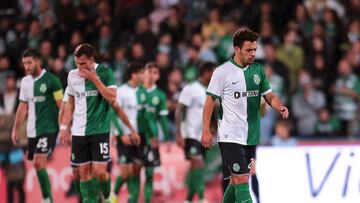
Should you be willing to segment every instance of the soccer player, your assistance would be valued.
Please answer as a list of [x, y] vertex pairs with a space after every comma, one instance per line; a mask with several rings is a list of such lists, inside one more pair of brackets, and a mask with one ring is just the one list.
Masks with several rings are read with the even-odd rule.
[[140, 169], [139, 162], [142, 162], [141, 154], [144, 144], [145, 138], [144, 134], [148, 125], [146, 115], [146, 89], [142, 85], [144, 78], [144, 65], [135, 62], [128, 65], [126, 75], [127, 82], [117, 89], [117, 102], [122, 106], [132, 125], [135, 126], [141, 137], [141, 142], [140, 146], [135, 146], [135, 144], [131, 142], [130, 137], [131, 131], [125, 126], [121, 126], [123, 131], [121, 135], [122, 140], [117, 139], [117, 146], [119, 162], [121, 169], [121, 176], [118, 176], [115, 184], [114, 193], [117, 195], [123, 183], [128, 182], [129, 202], [137, 202], [139, 191], [138, 184], [139, 186], [139, 173], [134, 173]]
[[159, 135], [158, 122], [162, 130], [164, 136], [164, 140], [167, 141], [170, 139], [170, 132], [167, 119], [168, 111], [166, 103], [166, 96], [164, 92], [157, 88], [156, 83], [160, 78], [160, 71], [158, 66], [155, 63], [151, 62], [146, 64], [145, 69], [145, 74], [144, 85], [147, 90], [146, 114], [149, 122], [149, 129], [146, 133], [145, 140], [144, 152], [143, 157], [143, 164], [145, 168], [145, 175], [146, 179], [144, 189], [144, 197], [146, 203], [152, 202], [151, 201], [153, 189], [153, 178], [154, 168], [160, 165], [159, 142]]
[[[198, 80], [186, 85], [180, 94], [175, 114], [177, 131], [176, 136], [177, 144], [184, 149], [186, 159], [190, 160], [190, 170], [188, 176], [188, 189], [187, 202], [191, 202], [195, 193], [197, 193], [201, 202], [204, 201], [204, 178], [203, 180], [205, 151], [201, 144], [202, 120], [198, 116], [202, 114], [206, 98], [206, 90], [216, 65], [210, 62], [205, 62], [200, 65], [199, 77]], [[184, 128], [180, 127], [185, 119]], [[184, 129], [184, 132], [181, 130]]]
[[[96, 53], [94, 47], [86, 43], [80, 45], [76, 48], [74, 53], [77, 69], [71, 71], [68, 76], [68, 94], [69, 96], [65, 111], [60, 127], [60, 139], [63, 144], [67, 144], [71, 141], [69, 135], [66, 131], [72, 118], [72, 126], [71, 128], [72, 140], [71, 144], [72, 148], [71, 160], [73, 165], [77, 165], [80, 176], [80, 191], [83, 202], [99, 202], [99, 188], [107, 201], [109, 201], [111, 184], [109, 175], [107, 172], [107, 166], [110, 158], [109, 153], [109, 133], [110, 129], [111, 109], [112, 106], [121, 119], [131, 130], [132, 135], [135, 141], [139, 143], [139, 136], [120, 107], [116, 102], [116, 89], [114, 76], [111, 69], [96, 63], [94, 58]], [[99, 185], [93, 178], [94, 176], [98, 179]]]
[[263, 66], [254, 62], [257, 45], [258, 34], [248, 29], [240, 29], [235, 34], [233, 38], [233, 45], [235, 52], [235, 56], [231, 59], [218, 67], [214, 72], [209, 84], [207, 91], [207, 95], [203, 113], [203, 129], [201, 141], [203, 146], [206, 148], [212, 147], [212, 135], [210, 129], [210, 119], [214, 107], [215, 99], [221, 99], [222, 118], [219, 120], [218, 137], [219, 145], [223, 161], [227, 167], [231, 176], [230, 183], [227, 188], [223, 197], [223, 202], [227, 203], [240, 202], [253, 203], [249, 191], [249, 173], [255, 152], [256, 146], [259, 142], [260, 126], [260, 100], [262, 96], [270, 106], [280, 113], [283, 119], [288, 118], [289, 114], [288, 110], [281, 102], [278, 97], [272, 94]]
[[63, 90], [59, 79], [51, 73], [41, 68], [41, 57], [37, 50], [29, 49], [22, 54], [22, 62], [27, 76], [22, 79], [19, 97], [20, 102], [16, 114], [15, 122], [12, 132], [12, 142], [16, 145], [19, 137], [18, 130], [27, 117], [27, 129], [28, 145], [27, 158], [33, 161], [36, 171], [43, 198], [43, 202], [53, 202], [51, 192], [51, 186], [48, 174], [45, 168], [49, 157], [55, 146], [57, 136], [59, 129], [57, 117], [63, 95]]

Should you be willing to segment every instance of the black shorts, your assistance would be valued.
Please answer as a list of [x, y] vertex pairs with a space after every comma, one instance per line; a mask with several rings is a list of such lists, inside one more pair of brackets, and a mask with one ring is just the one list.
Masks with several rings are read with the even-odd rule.
[[248, 174], [250, 171], [252, 160], [256, 158], [256, 146], [254, 145], [242, 145], [235, 143], [231, 143], [219, 142], [219, 145], [222, 158], [223, 162], [223, 171], [224, 179], [228, 178], [232, 175], [239, 175]]
[[185, 155], [186, 159], [190, 159], [192, 157], [196, 157], [200, 156], [204, 161], [205, 157], [205, 149], [200, 142], [194, 139], [188, 138], [186, 138], [185, 141]]
[[160, 158], [159, 148], [153, 148], [149, 145], [145, 145], [144, 147], [143, 145], [142, 152], [143, 150], [142, 157], [143, 158], [142, 161], [144, 166], [147, 167], [153, 167], [160, 166], [161, 163]]
[[121, 141], [120, 136], [118, 136], [117, 143], [117, 147], [118, 163], [121, 164], [130, 164], [137, 160], [139, 161], [143, 160], [141, 158], [140, 148], [134, 145], [126, 145]]
[[109, 137], [109, 133], [105, 133], [103, 134], [94, 135], [88, 136], [72, 136], [72, 146], [71, 161], [73, 166], [89, 163], [106, 163], [110, 161], [110, 154]]
[[58, 132], [54, 132], [56, 133], [50, 133], [44, 134], [34, 138], [28, 138], [28, 142], [27, 157], [28, 160], [33, 160], [35, 154], [46, 154], [50, 157], [54, 149], [56, 143]]

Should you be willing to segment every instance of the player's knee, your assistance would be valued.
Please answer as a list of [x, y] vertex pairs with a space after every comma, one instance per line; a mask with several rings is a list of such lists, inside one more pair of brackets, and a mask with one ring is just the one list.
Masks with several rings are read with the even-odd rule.
[[36, 157], [34, 160], [34, 168], [37, 170], [41, 170], [41, 169], [45, 168], [46, 164], [46, 159], [45, 159], [41, 157]]
[[97, 178], [101, 181], [103, 181], [107, 180], [109, 176], [107, 172], [103, 170], [94, 170], [93, 172], [93, 176]]
[[80, 174], [78, 169], [73, 169], [73, 179], [78, 180], [80, 179]]
[[92, 177], [90, 164], [86, 164], [88, 165], [83, 165], [79, 166], [79, 171], [78, 169], [80, 180], [83, 181], [87, 181], [91, 179]]
[[245, 184], [249, 183], [249, 176], [248, 174], [246, 175], [235, 175], [231, 177], [231, 183], [236, 185], [241, 184]]

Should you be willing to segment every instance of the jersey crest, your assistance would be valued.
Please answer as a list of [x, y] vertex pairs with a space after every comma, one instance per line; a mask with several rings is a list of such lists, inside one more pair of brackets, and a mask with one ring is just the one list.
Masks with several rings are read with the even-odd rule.
[[254, 81], [256, 85], [259, 85], [260, 83], [260, 78], [258, 74], [255, 74], [253, 78]]
[[47, 87], [45, 83], [44, 83], [40, 85], [40, 91], [41, 93], [45, 93], [47, 89]]
[[153, 96], [152, 103], [154, 105], [158, 105], [160, 101], [159, 97], [155, 96], [154, 98]]

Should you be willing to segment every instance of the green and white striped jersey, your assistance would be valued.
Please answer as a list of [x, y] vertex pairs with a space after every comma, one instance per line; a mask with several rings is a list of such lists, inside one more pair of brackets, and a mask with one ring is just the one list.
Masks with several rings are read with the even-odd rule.
[[[138, 133], [145, 133], [146, 131], [147, 123], [146, 114], [145, 116], [146, 110], [146, 90], [142, 85], [135, 88], [131, 86], [127, 83], [119, 87], [117, 91], [117, 101], [120, 105], [128, 117], [131, 124], [137, 129]], [[124, 132], [124, 134], [129, 134], [131, 133], [127, 126], [122, 125], [122, 128]]]
[[260, 102], [261, 96], [265, 95], [271, 92], [270, 86], [265, 73], [263, 66], [257, 63], [242, 67], [232, 59], [218, 67], [214, 72], [207, 90], [207, 94], [213, 97], [220, 99], [220, 113], [218, 135], [218, 141], [236, 143], [244, 145], [256, 145], [259, 143], [260, 129]]
[[57, 100], [61, 100], [63, 95], [63, 91], [61, 83], [59, 79], [54, 74], [50, 73], [43, 69], [38, 77], [34, 78], [30, 75], [25, 76], [22, 80], [21, 83], [19, 98], [21, 102], [26, 102], [28, 105], [27, 137], [32, 138], [45, 134], [58, 132], [58, 121], [57, 119], [59, 110], [56, 103]]
[[[69, 72], [68, 79], [68, 94], [74, 97], [74, 109], [72, 126], [71, 131], [73, 136], [86, 136], [107, 133], [110, 131], [110, 124], [111, 116], [110, 112], [111, 106], [100, 93], [95, 85], [91, 81], [87, 80], [79, 75], [79, 71], [80, 70], [76, 69]], [[116, 88], [114, 76], [112, 70], [102, 65], [96, 64], [95, 69], [98, 76], [102, 83], [109, 88]]]

